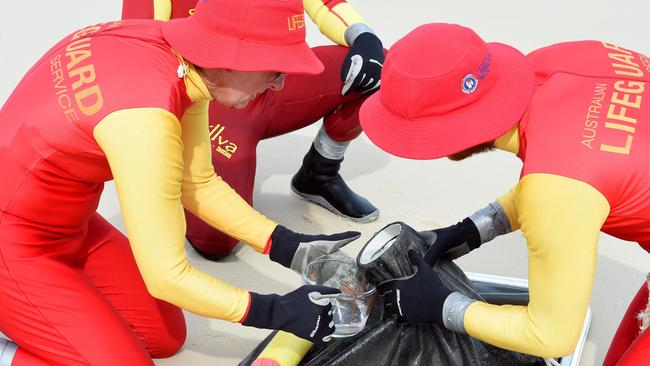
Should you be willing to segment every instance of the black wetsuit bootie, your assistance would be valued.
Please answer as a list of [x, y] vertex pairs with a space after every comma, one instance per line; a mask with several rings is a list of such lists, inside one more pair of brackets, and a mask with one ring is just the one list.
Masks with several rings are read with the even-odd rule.
[[353, 192], [343, 180], [339, 173], [340, 165], [343, 159], [329, 159], [321, 155], [313, 145], [303, 159], [303, 164], [299, 170], [292, 179], [291, 184], [292, 190], [301, 198], [320, 205], [337, 214], [352, 221], [364, 223], [376, 220], [379, 215], [379, 210], [366, 199]]
[[230, 252], [224, 253], [209, 253], [201, 249], [197, 246], [194, 246], [190, 241], [190, 244], [195, 251], [202, 257], [209, 261], [218, 262], [222, 260], [226, 257], [231, 254]]

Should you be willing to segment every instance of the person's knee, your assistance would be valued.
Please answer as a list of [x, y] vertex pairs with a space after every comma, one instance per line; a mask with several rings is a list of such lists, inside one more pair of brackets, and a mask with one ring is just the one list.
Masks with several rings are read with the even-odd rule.
[[186, 328], [184, 325], [181, 327], [177, 326], [172, 329], [166, 329], [163, 331], [157, 332], [154, 339], [149, 340], [147, 347], [147, 350], [152, 358], [165, 358], [170, 357], [177, 353], [182, 347], [185, 342], [187, 334]]
[[155, 326], [147, 327], [146, 331], [141, 330], [140, 335], [144, 341], [146, 349], [150, 356], [154, 358], [164, 358], [172, 356], [179, 351], [185, 342], [187, 333], [184, 315], [181, 309], [171, 304], [160, 301], [158, 304], [158, 310], [161, 316], [160, 322]]

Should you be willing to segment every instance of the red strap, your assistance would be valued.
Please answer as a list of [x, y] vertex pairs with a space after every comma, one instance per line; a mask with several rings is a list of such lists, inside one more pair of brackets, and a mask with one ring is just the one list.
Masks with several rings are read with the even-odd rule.
[[270, 236], [263, 251], [263, 254], [269, 254], [272, 246], [272, 236]]
[[249, 291], [249, 299], [247, 307], [245, 313], [241, 319], [240, 319], [239, 323], [242, 324], [244, 323], [249, 313], [252, 301], [252, 296]]

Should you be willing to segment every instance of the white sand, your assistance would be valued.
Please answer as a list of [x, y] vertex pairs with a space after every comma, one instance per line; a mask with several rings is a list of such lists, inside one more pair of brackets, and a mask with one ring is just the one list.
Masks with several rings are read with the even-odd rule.
[[[362, 231], [364, 235], [345, 250], [353, 256], [376, 230], [393, 221], [403, 221], [420, 230], [453, 223], [486, 204], [516, 183], [521, 165], [515, 157], [500, 151], [459, 163], [445, 161], [410, 161], [392, 157], [374, 147], [364, 136], [350, 147], [342, 172], [350, 186], [383, 210], [380, 219], [372, 224], [356, 224], [337, 218], [324, 209], [301, 201], [290, 195], [289, 180], [298, 167], [316, 131], [316, 127], [310, 127], [292, 134], [264, 142], [260, 145], [255, 204], [260, 211], [295, 230], [311, 233], [333, 232], [352, 229]], [[580, 39], [602, 39], [649, 54], [647, 19], [649, 5], [645, 1], [633, 0], [623, 3], [604, 0], [494, 1], [477, 0], [457, 1], [412, 0], [393, 2], [382, 0], [351, 0], [389, 46], [417, 25], [437, 20], [470, 25], [485, 39], [511, 44], [525, 52], [555, 42]], [[4, 102], [22, 76], [44, 51], [69, 32], [86, 24], [119, 18], [121, 0], [104, 1], [72, 0], [58, 1], [36, 0], [31, 2], [4, 1], [0, 17], [0, 43], [3, 48], [0, 58], [0, 101]], [[581, 362], [583, 366], [600, 365], [623, 311], [650, 268], [649, 256], [636, 245], [602, 235], [592, 302], [593, 321]], [[157, 365], [234, 365], [252, 350], [269, 332], [188, 314], [188, 339], [182, 351], [171, 359], [155, 361]], [[296, 275], [247, 248], [240, 248], [236, 254], [217, 264], [204, 261], [190, 251], [189, 257], [193, 264], [229, 282], [253, 291], [286, 293], [301, 283]], [[498, 239], [457, 262], [467, 271], [525, 278], [527, 255], [524, 241], [517, 232]], [[123, 230], [113, 187], [109, 183], [100, 210], [109, 220]], [[327, 43], [310, 24], [308, 31], [310, 44], [315, 45]]]

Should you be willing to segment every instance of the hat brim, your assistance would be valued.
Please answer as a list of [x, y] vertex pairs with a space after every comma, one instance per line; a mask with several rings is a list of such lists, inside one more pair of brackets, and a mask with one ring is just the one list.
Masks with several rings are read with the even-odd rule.
[[511, 129], [521, 118], [529, 102], [533, 90], [534, 74], [525, 56], [517, 50], [504, 44], [496, 43], [487, 44], [493, 58], [493, 67], [499, 67], [500, 77], [488, 92], [472, 104], [443, 115], [413, 119], [405, 118], [395, 114], [386, 108], [381, 101], [380, 90], [365, 101], [360, 110], [360, 120], [362, 128], [371, 141], [383, 150], [393, 155], [405, 158], [423, 160], [444, 157], [495, 139]]
[[205, 68], [223, 68], [240, 71], [271, 71], [301, 74], [319, 74], [324, 70], [324, 66], [305, 42], [289, 44], [267, 44], [232, 38], [227, 36], [208, 31], [197, 22], [191, 15], [190, 17], [170, 20], [161, 26], [164, 39], [187, 60], [195, 65]]

